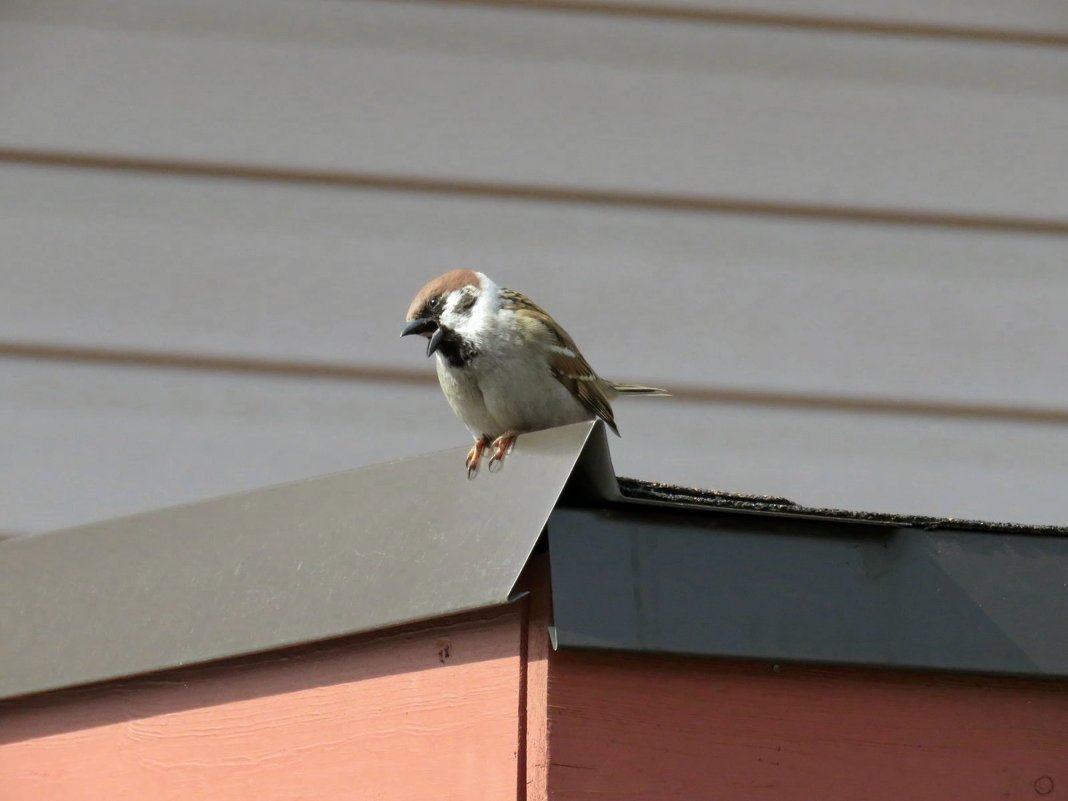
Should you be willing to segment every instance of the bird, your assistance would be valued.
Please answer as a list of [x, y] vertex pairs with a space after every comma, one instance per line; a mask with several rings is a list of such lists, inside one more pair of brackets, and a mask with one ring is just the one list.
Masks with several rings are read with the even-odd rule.
[[467, 269], [454, 269], [439, 276], [422, 287], [409, 306], [401, 336], [420, 335], [427, 339], [426, 357], [435, 356], [438, 380], [449, 405], [476, 440], [466, 458], [469, 479], [478, 472], [484, 452], [490, 448], [489, 470], [499, 469], [522, 433], [598, 418], [619, 435], [610, 401], [621, 395], [668, 396], [661, 388], [607, 381], [596, 374], [566, 331], [549, 314], [520, 292], [501, 287], [485, 274]]

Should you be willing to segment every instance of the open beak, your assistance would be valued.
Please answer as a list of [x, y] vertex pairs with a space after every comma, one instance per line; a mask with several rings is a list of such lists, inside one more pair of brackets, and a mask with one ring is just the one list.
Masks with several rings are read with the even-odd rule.
[[401, 337], [416, 334], [422, 335], [428, 337], [427, 356], [428, 358], [437, 350], [440, 345], [444, 335], [443, 331], [435, 320], [428, 318], [424, 318], [414, 320], [409, 322], [402, 331]]

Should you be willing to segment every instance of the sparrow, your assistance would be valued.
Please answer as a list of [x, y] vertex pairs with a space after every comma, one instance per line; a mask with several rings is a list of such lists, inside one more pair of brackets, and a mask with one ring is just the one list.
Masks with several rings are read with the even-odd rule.
[[500, 466], [521, 433], [599, 418], [619, 436], [610, 401], [620, 395], [668, 395], [663, 389], [608, 381], [598, 376], [577, 348], [571, 337], [550, 315], [521, 293], [497, 285], [484, 273], [461, 269], [448, 272], [427, 283], [412, 300], [401, 336], [420, 335], [427, 338], [427, 357], [435, 356], [438, 379], [443, 392], [452, 409], [476, 440], [466, 459], [469, 478], [477, 473], [485, 449], [491, 448], [490, 470]]

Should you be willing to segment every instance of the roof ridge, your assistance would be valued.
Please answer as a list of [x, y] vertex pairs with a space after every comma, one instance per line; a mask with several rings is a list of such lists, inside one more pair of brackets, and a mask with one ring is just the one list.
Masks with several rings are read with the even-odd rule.
[[623, 477], [618, 477], [619, 487], [624, 497], [636, 500], [650, 500], [670, 503], [696, 505], [710, 508], [758, 513], [763, 512], [808, 517], [816, 519], [833, 518], [839, 521], [896, 525], [929, 530], [962, 530], [1025, 535], [1045, 535], [1068, 536], [1068, 526], [1022, 524], [947, 517], [844, 510], [826, 507], [806, 506], [781, 497], [698, 489], [670, 484]]

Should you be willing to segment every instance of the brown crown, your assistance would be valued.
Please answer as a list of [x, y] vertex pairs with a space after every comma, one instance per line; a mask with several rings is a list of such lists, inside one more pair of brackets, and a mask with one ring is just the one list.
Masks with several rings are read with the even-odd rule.
[[427, 301], [431, 298], [439, 295], [444, 296], [455, 290], [471, 285], [478, 287], [480, 283], [478, 276], [474, 271], [462, 269], [456, 269], [439, 276], [426, 284], [417, 294], [409, 307], [406, 317], [407, 320], [413, 320], [419, 317]]

